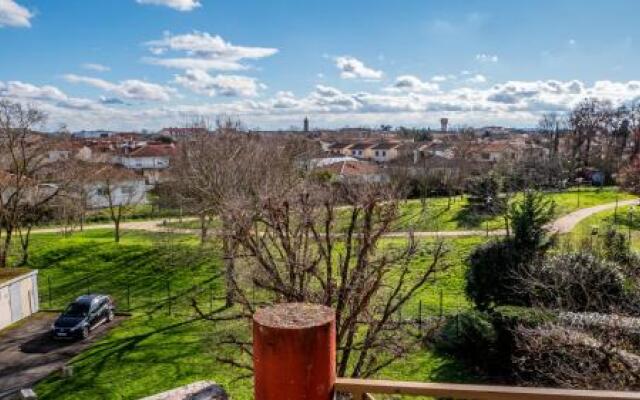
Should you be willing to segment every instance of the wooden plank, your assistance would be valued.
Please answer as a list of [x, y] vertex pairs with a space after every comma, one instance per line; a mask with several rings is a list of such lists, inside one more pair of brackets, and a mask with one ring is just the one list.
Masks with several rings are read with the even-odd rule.
[[535, 388], [500, 386], [409, 382], [377, 380], [365, 380], [345, 378], [338, 378], [336, 384], [336, 391], [350, 393], [394, 394], [420, 396], [433, 396], [452, 397], [457, 399], [480, 400], [640, 400], [640, 392], [605, 391], [589, 390], [576, 390], [545, 388]]

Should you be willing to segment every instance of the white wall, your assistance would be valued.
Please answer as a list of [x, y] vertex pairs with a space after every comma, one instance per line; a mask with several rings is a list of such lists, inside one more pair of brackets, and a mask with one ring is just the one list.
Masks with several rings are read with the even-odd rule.
[[0, 329], [29, 316], [39, 310], [38, 292], [37, 283], [37, 270], [25, 273], [25, 274], [0, 284]]
[[119, 163], [125, 167], [131, 169], [163, 169], [169, 167], [169, 157], [130, 157], [124, 156], [120, 158]]
[[[146, 195], [147, 187], [144, 180], [134, 180], [120, 183], [113, 187], [110, 194], [114, 205], [126, 205], [147, 204], [148, 202]], [[103, 192], [104, 185], [100, 184], [92, 184], [87, 187], [87, 204], [89, 208], [105, 208], [109, 207], [109, 200], [106, 193]]]

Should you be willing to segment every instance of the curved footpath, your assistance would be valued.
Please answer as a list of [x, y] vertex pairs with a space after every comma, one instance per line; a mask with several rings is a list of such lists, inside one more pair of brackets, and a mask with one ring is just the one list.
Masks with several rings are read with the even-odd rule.
[[[559, 218], [552, 222], [549, 227], [552, 232], [563, 234], [571, 232], [582, 220], [600, 212], [616, 208], [616, 203], [614, 202], [577, 210]], [[177, 220], [159, 219], [157, 220], [135, 221], [125, 222], [121, 223], [121, 230], [142, 230], [156, 232], [193, 233], [195, 229], [179, 228], [174, 228], [163, 225], [164, 221], [175, 221]], [[486, 235], [495, 236], [500, 236], [506, 233], [504, 229], [487, 231], [483, 230], [432, 231], [421, 231], [413, 232], [414, 236], [419, 237], [448, 237], [471, 236], [482, 236]], [[113, 228], [113, 224], [98, 224], [94, 225], [86, 225], [83, 230], [106, 229]], [[62, 228], [57, 227], [55, 228], [48, 228], [34, 229], [33, 233], [52, 233], [63, 232]], [[639, 199], [618, 201], [618, 207], [620, 207], [639, 204]], [[386, 237], [403, 237], [407, 235], [407, 232], [398, 231], [385, 234]], [[183, 222], [196, 220], [196, 218], [182, 218]]]

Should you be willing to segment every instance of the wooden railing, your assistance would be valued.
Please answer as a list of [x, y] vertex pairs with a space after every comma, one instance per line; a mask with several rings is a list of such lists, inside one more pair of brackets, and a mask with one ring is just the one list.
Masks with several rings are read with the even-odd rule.
[[293, 303], [276, 305], [258, 310], [253, 317], [254, 400], [281, 400], [285, 399], [332, 400], [336, 393], [349, 395], [354, 400], [374, 400], [374, 395], [397, 395], [476, 400], [640, 400], [640, 392], [597, 391], [454, 384], [351, 379], [343, 378], [336, 379], [336, 347], [335, 314], [330, 308], [312, 304]]
[[504, 386], [472, 385], [461, 384], [427, 383], [375, 380], [369, 380], [338, 378], [335, 387], [337, 392], [352, 395], [352, 400], [374, 400], [373, 394], [386, 394], [416, 396], [431, 396], [457, 399], [478, 400], [622, 400], [640, 400], [640, 392], [601, 391], [595, 390], [575, 390], [540, 388], [531, 388]]

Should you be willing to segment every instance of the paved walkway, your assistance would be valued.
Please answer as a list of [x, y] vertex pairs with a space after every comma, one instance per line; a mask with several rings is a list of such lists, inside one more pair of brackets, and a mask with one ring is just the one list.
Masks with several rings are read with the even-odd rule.
[[[577, 210], [559, 218], [552, 222], [549, 227], [552, 232], [563, 234], [571, 232], [581, 221], [597, 213], [616, 208], [616, 203], [614, 202]], [[192, 229], [170, 227], [163, 225], [163, 221], [177, 222], [177, 219], [159, 219], [157, 220], [133, 221], [121, 223], [121, 230], [142, 230], [156, 232], [192, 233], [196, 230]], [[451, 237], [474, 236], [502, 236], [507, 232], [503, 229], [498, 229], [489, 231], [483, 230], [430, 231], [418, 231], [414, 232], [414, 237]], [[103, 229], [112, 229], [114, 224], [98, 224], [94, 225], [85, 225], [84, 230]], [[63, 232], [62, 228], [57, 227], [55, 228], [48, 228], [36, 229], [32, 232], [45, 233], [50, 233]], [[632, 200], [618, 201], [618, 207], [639, 204], [639, 199]], [[390, 232], [384, 235], [387, 237], [405, 237], [407, 232]], [[182, 221], [187, 222], [196, 220], [198, 218], [183, 218]]]
[[[570, 233], [576, 226], [579, 223], [583, 220], [597, 213], [604, 211], [614, 209], [617, 203], [609, 203], [587, 208], [580, 209], [557, 219], [551, 224], [551, 231], [558, 233]], [[620, 207], [639, 204], [639, 200], [637, 199], [620, 201], [617, 204]]]

